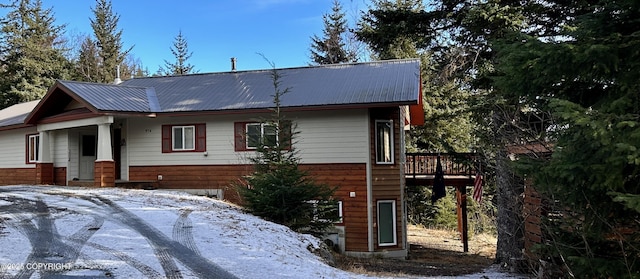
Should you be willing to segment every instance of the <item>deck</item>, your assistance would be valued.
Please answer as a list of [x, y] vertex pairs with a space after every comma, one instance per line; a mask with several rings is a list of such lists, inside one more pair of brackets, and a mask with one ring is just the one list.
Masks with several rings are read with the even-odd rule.
[[432, 186], [436, 171], [438, 156], [440, 157], [440, 161], [443, 169], [446, 186], [461, 186], [472, 185], [476, 174], [481, 171], [478, 154], [472, 153], [406, 153], [405, 176], [407, 186]]

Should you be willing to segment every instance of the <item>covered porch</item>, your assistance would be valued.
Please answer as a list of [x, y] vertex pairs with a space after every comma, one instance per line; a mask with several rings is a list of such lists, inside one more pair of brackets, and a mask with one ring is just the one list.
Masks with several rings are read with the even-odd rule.
[[[121, 132], [119, 128], [113, 128], [114, 117], [102, 115], [88, 118], [38, 124], [37, 128], [38, 134], [38, 160], [36, 164], [36, 183], [41, 184], [59, 184], [75, 186], [114, 187], [116, 180], [120, 179], [121, 146], [120, 142]], [[57, 169], [65, 169], [64, 175], [56, 174]]]

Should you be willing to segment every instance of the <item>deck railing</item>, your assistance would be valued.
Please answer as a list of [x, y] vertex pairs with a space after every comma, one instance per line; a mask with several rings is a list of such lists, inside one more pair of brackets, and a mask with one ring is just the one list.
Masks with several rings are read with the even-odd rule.
[[474, 153], [406, 153], [405, 175], [414, 177], [424, 175], [436, 175], [437, 157], [440, 156], [440, 161], [445, 175], [475, 175], [478, 170], [479, 172], [479, 164], [478, 155]]

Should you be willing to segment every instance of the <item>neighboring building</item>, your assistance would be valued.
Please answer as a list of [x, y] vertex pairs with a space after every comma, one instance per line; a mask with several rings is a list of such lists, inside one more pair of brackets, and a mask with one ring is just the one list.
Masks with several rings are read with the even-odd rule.
[[[111, 187], [125, 183], [151, 183], [155, 188], [190, 190], [238, 202], [237, 192], [231, 184], [252, 171], [252, 164], [247, 158], [256, 154], [251, 138], [269, 136], [269, 129], [260, 124], [261, 120], [269, 117], [274, 95], [273, 70], [264, 70], [131, 79], [116, 85], [57, 80], [41, 101], [21, 104], [0, 111], [0, 184], [45, 184]], [[354, 255], [380, 254], [401, 257], [407, 253], [404, 183], [404, 132], [414, 120], [423, 121], [422, 102], [420, 91], [420, 65], [418, 60], [394, 60], [377, 62], [280, 69], [275, 70], [281, 77], [280, 89], [289, 88], [290, 92], [282, 97], [282, 107], [287, 118], [296, 124], [298, 133], [295, 144], [303, 167], [319, 182], [339, 187], [335, 195], [341, 202], [342, 222], [336, 226], [341, 232], [338, 241], [342, 250]]]

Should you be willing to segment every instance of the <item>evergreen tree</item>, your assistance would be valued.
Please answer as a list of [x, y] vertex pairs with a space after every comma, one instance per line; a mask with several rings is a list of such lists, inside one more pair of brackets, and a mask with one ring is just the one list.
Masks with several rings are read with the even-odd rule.
[[411, 131], [416, 147], [425, 150], [468, 151], [471, 147], [486, 154], [484, 165], [486, 189], [490, 190], [495, 181], [497, 196], [498, 246], [496, 260], [507, 265], [514, 259], [522, 258], [522, 211], [519, 199], [523, 192], [522, 183], [518, 183], [507, 157], [507, 146], [519, 142], [511, 131], [521, 123], [512, 117], [518, 114], [517, 98], [507, 98], [503, 95], [493, 94], [495, 90], [489, 83], [486, 73], [492, 73], [493, 53], [487, 43], [487, 38], [502, 36], [502, 30], [521, 28], [521, 17], [517, 13], [519, 4], [511, 3], [512, 9], [492, 2], [484, 3], [461, 0], [457, 1], [432, 1], [427, 11], [420, 0], [374, 0], [374, 7], [364, 14], [357, 31], [358, 37], [369, 45], [381, 59], [395, 58], [401, 53], [416, 49], [429, 56], [428, 60], [423, 59], [422, 67], [423, 95], [425, 99], [425, 126]]
[[529, 11], [524, 19], [528, 22], [552, 21], [552, 24], [538, 25], [535, 30], [527, 29], [509, 33], [501, 39], [490, 40], [496, 52], [496, 71], [492, 78], [493, 86], [518, 98], [532, 110], [548, 111], [557, 123], [548, 127], [546, 135], [554, 143], [552, 156], [535, 158], [533, 165], [524, 165], [523, 173], [535, 177], [536, 188], [547, 196], [554, 214], [547, 222], [547, 236], [553, 240], [541, 248], [542, 257], [552, 260], [566, 272], [580, 278], [640, 278], [640, 265], [636, 262], [640, 255], [640, 135], [640, 40], [640, 23], [640, 2], [632, 0], [604, 0], [595, 5], [585, 2], [549, 1], [547, 6], [522, 7]]
[[[113, 13], [112, 8], [111, 0], [96, 0], [96, 7], [91, 9], [94, 14], [94, 18], [90, 20], [92, 29], [93, 29], [98, 50], [99, 63], [100, 67], [99, 76], [93, 80], [95, 82], [110, 83], [114, 81], [116, 77], [117, 66], [121, 66], [127, 56], [133, 47], [123, 51], [121, 38], [122, 34], [122, 30], [118, 30], [119, 15]], [[129, 78], [131, 73], [125, 71], [121, 78]]]
[[99, 50], [95, 41], [89, 36], [85, 36], [83, 40], [79, 50], [79, 54], [76, 63], [76, 79], [81, 81], [94, 82], [98, 82], [100, 75], [100, 68], [101, 68], [99, 56]]
[[21, 0], [16, 0], [11, 4], [4, 7], [12, 8], [0, 23], [0, 57], [1, 61], [0, 66], [2, 73], [0, 77], [0, 109], [17, 103], [39, 99], [45, 94], [50, 86], [58, 79], [68, 78], [71, 66], [65, 55], [61, 34], [64, 30], [64, 26], [58, 26], [54, 24], [55, 19], [51, 9], [43, 9], [41, 1]]
[[323, 33], [323, 37], [321, 38], [316, 35], [312, 36], [311, 57], [314, 64], [333, 64], [353, 62], [357, 62], [357, 56], [355, 51], [347, 49], [345, 41], [345, 36], [348, 31], [347, 21], [339, 0], [334, 0], [331, 14], [324, 14], [323, 17], [324, 26]]
[[445, 76], [441, 73], [447, 64], [443, 60], [442, 56], [449, 55], [455, 51], [435, 50], [429, 47], [435, 35], [429, 25], [424, 24], [436, 16], [425, 12], [421, 0], [379, 0], [373, 2], [375, 6], [363, 15], [356, 33], [359, 38], [370, 46], [377, 58], [386, 59], [420, 58], [422, 66], [421, 72], [425, 114], [425, 124], [410, 131], [408, 150], [413, 151], [431, 151], [468, 152], [474, 143], [473, 126], [468, 100], [470, 96], [470, 91], [457, 86], [465, 81], [458, 76]]
[[188, 74], [193, 73], [194, 66], [188, 63], [187, 60], [192, 56], [192, 52], [188, 51], [188, 44], [186, 38], [183, 36], [181, 31], [179, 31], [179, 34], [175, 37], [173, 45], [170, 49], [175, 58], [174, 64], [164, 59], [165, 65], [164, 75], [184, 75]]
[[239, 188], [239, 192], [249, 212], [273, 222], [285, 225], [296, 231], [317, 234], [321, 234], [337, 220], [337, 204], [332, 198], [335, 189], [323, 184], [317, 184], [307, 172], [300, 169], [299, 165], [300, 161], [295, 146], [295, 125], [285, 118], [281, 110], [281, 97], [290, 92], [289, 88], [281, 89], [280, 84], [281, 76], [274, 66], [272, 77], [275, 91], [273, 97], [274, 106], [271, 118], [262, 122], [267, 127], [275, 130], [276, 140], [270, 140], [263, 138], [258, 141], [256, 156], [250, 159], [254, 166], [254, 172], [250, 175], [245, 177]]

